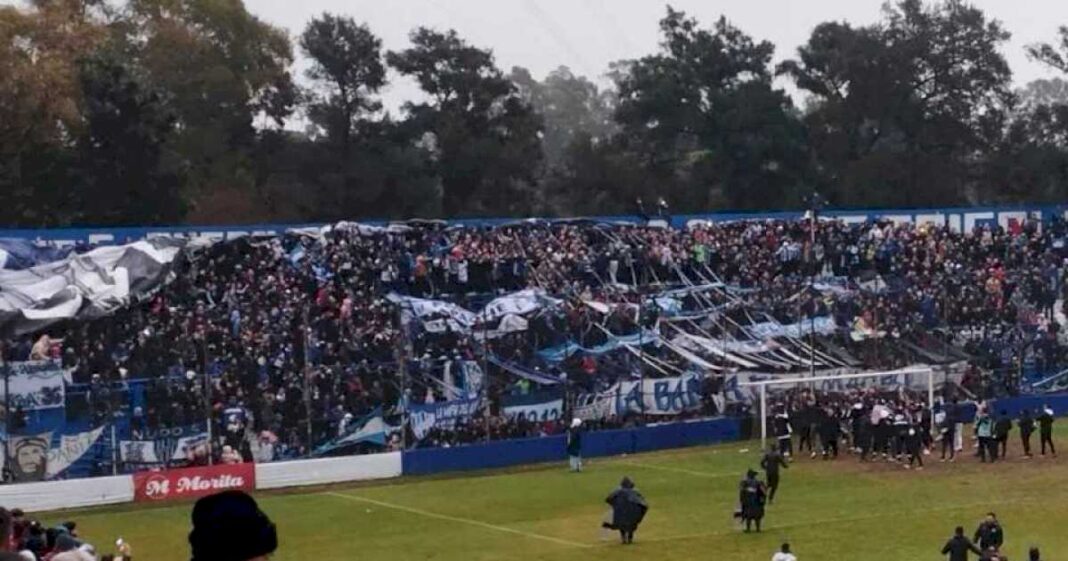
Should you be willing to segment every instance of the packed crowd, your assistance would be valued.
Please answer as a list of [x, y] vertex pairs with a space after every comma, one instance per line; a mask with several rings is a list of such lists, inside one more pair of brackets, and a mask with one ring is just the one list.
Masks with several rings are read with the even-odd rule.
[[[599, 354], [577, 353], [549, 362], [537, 351], [571, 341], [586, 349], [645, 329], [666, 335], [671, 328], [657, 299], [665, 290], [691, 288], [679, 300], [692, 328], [720, 340], [742, 341], [746, 325], [765, 320], [797, 325], [821, 316], [833, 317], [838, 332], [807, 339], [812, 348], [849, 356], [858, 368], [888, 369], [931, 358], [926, 350], [957, 349], [971, 357], [970, 391], [990, 395], [1017, 390], [1024, 364], [1051, 373], [1067, 363], [1055, 306], [1063, 288], [1066, 225], [1027, 223], [964, 234], [929, 225], [798, 220], [709, 223], [682, 229], [588, 223], [520, 223], [495, 227], [448, 227], [431, 222], [377, 228], [342, 224], [324, 233], [236, 240], [185, 253], [172, 282], [146, 301], [104, 319], [63, 325], [6, 342], [5, 360], [56, 358], [72, 371], [74, 382], [87, 385], [91, 414], [100, 419], [117, 415], [145, 428], [187, 424], [211, 414], [219, 440], [245, 460], [299, 456], [352, 428], [352, 422], [379, 409], [390, 426], [401, 426], [407, 406], [446, 401], [475, 389], [488, 397], [489, 409], [449, 430], [435, 429], [427, 442], [450, 446], [480, 439], [549, 434], [564, 430], [559, 422], [532, 423], [506, 417], [499, 406], [505, 396], [538, 391], [538, 385], [486, 361], [487, 355], [566, 383], [569, 394], [600, 392], [618, 381], [694, 370], [692, 364], [654, 345], [640, 346], [641, 357], [625, 349]], [[485, 323], [458, 329], [443, 316], [441, 330], [402, 320], [404, 310], [386, 297], [392, 293], [439, 300], [475, 311], [492, 297], [536, 286], [557, 302], [528, 318], [526, 327], [488, 337]], [[152, 378], [142, 406], [132, 406], [124, 389], [129, 378]], [[478, 365], [483, 378], [460, 387], [456, 373], [464, 363]], [[392, 433], [388, 446], [412, 445], [415, 438], [408, 428]], [[723, 372], [737, 367], [707, 353], [703, 358]], [[602, 420], [613, 427], [627, 420]]]
[[130, 561], [132, 557], [131, 546], [121, 538], [117, 539], [114, 545], [114, 553], [99, 555], [96, 547], [81, 537], [76, 523], [68, 521], [53, 527], [47, 527], [39, 520], [29, 517], [21, 510], [0, 508], [0, 534], [3, 538], [0, 548], [0, 555], [7, 551], [21, 561], [103, 561]]

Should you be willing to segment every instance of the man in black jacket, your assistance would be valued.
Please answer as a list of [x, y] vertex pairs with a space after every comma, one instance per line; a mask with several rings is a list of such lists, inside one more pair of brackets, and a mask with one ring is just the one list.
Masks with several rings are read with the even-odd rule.
[[1046, 455], [1047, 443], [1054, 458], [1056, 453], [1052, 438], [1052, 426], [1054, 421], [1053, 410], [1046, 405], [1043, 409], [1040, 415], [1037, 419], [1040, 429], [1040, 439], [1041, 451], [1042, 457]]
[[998, 455], [1002, 458], [1007, 457], [1007, 443], [1012, 427], [1012, 421], [1005, 410], [1001, 410], [994, 427], [994, 436], [996, 445], [998, 449]]
[[767, 480], [768, 494], [767, 501], [769, 505], [773, 502], [779, 483], [779, 468], [787, 469], [788, 465], [781, 454], [777, 450], [775, 446], [771, 445], [761, 461], [761, 468], [765, 471]]
[[973, 540], [978, 543], [980, 548], [985, 551], [991, 548], [1000, 549], [1004, 541], [1004, 536], [1003, 529], [996, 517], [995, 513], [989, 512], [986, 518], [978, 527], [975, 533]]
[[1020, 431], [1021, 441], [1025, 458], [1032, 458], [1031, 447], [1031, 437], [1035, 428], [1035, 423], [1029, 410], [1025, 408], [1022, 411], [1018, 423]]
[[832, 408], [827, 408], [820, 411], [818, 430], [821, 440], [822, 456], [824, 460], [838, 457], [838, 449], [841, 430], [840, 422], [835, 412]]
[[940, 552], [944, 555], [948, 555], [948, 561], [967, 561], [969, 551], [977, 555], [981, 555], [981, 550], [977, 547], [965, 536], [963, 527], [958, 526], [955, 530], [954, 536], [950, 538]]

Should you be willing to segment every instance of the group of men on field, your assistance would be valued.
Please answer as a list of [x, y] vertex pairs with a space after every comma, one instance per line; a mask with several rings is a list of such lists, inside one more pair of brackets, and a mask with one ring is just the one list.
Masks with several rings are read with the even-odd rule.
[[[781, 405], [769, 422], [781, 456], [794, 456], [794, 435], [798, 435], [797, 452], [830, 459], [837, 458], [843, 436], [848, 436], [851, 450], [859, 455], [862, 462], [880, 457], [886, 460], [902, 462], [906, 468], [923, 467], [923, 457], [930, 453], [936, 441], [941, 441], [942, 461], [955, 461], [957, 453], [963, 450], [963, 425], [966, 414], [964, 407], [955, 400], [948, 402], [941, 401], [932, 409], [917, 401], [876, 398], [856, 400], [850, 407], [819, 404], [815, 398], [810, 398], [791, 410]], [[1014, 421], [1004, 410], [996, 417], [990, 413], [988, 404], [979, 403], [974, 416], [974, 432], [981, 461], [993, 461], [1007, 454], [1008, 440], [1014, 426]], [[1047, 406], [1033, 412], [1024, 409], [1015, 421], [1020, 434], [1024, 457], [1032, 457], [1032, 438], [1037, 427], [1040, 437], [1041, 455], [1056, 454], [1052, 436], [1054, 412]]]

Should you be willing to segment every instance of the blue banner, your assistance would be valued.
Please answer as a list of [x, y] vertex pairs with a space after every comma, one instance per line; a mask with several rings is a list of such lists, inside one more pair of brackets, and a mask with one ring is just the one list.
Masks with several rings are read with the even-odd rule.
[[421, 440], [434, 428], [449, 429], [454, 427], [459, 420], [468, 420], [482, 408], [482, 398], [480, 396], [472, 398], [431, 404], [409, 405], [409, 422], [416, 439]]

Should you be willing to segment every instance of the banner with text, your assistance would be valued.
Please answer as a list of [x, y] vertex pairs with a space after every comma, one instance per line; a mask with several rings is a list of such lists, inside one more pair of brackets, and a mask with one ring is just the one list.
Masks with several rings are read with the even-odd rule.
[[563, 396], [561, 391], [550, 391], [548, 392], [539, 392], [527, 395], [507, 396], [502, 397], [502, 409], [505, 416], [513, 421], [520, 417], [532, 423], [540, 423], [560, 420], [563, 413]]
[[[45, 360], [41, 361], [11, 362], [7, 364], [10, 377], [8, 383], [11, 392], [10, 405], [13, 410], [21, 408], [25, 411], [59, 408], [65, 407], [65, 372], [60, 361]], [[5, 399], [3, 384], [0, 384], [0, 403]]]
[[133, 475], [135, 502], [156, 502], [169, 500], [193, 499], [229, 490], [239, 490], [250, 492], [255, 489], [255, 463], [226, 465], [159, 471], [138, 472]]
[[594, 394], [582, 394], [576, 399], [575, 416], [587, 420], [602, 419], [612, 415], [643, 414], [664, 416], [675, 415], [699, 409], [702, 405], [701, 388], [702, 376], [698, 374], [687, 374], [679, 377], [625, 381], [618, 383], [608, 390]]
[[53, 479], [81, 458], [93, 446], [103, 433], [105, 425], [93, 430], [73, 435], [63, 435], [58, 446], [48, 451], [46, 465], [46, 479]]
[[475, 398], [458, 400], [429, 404], [413, 405], [409, 406], [409, 422], [416, 439], [421, 440], [432, 430], [436, 428], [443, 429], [452, 429], [458, 421], [470, 419], [474, 415], [482, 408], [482, 400], [480, 396]]

